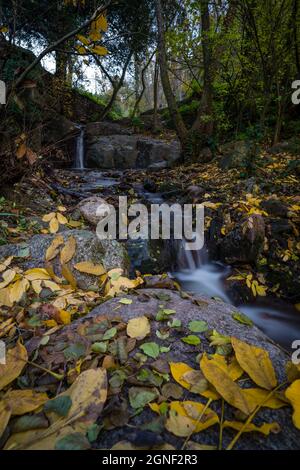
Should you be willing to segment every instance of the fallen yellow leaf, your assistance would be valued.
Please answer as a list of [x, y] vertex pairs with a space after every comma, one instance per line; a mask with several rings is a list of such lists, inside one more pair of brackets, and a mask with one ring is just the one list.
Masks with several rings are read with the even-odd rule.
[[243, 369], [256, 384], [265, 389], [271, 390], [277, 386], [277, 381], [274, 369], [271, 361], [268, 352], [260, 348], [248, 344], [233, 337], [231, 340], [234, 351], [238, 362]]
[[1, 390], [16, 379], [21, 373], [27, 362], [28, 358], [27, 350], [22, 344], [18, 342], [16, 346], [12, 349], [8, 349], [6, 356], [6, 364], [4, 365], [0, 364], [0, 390]]

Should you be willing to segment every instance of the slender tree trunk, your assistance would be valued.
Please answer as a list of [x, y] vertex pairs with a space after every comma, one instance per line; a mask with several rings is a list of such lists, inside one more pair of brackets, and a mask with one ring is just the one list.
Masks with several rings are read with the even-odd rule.
[[297, 69], [297, 73], [299, 79], [300, 77], [300, 55], [299, 44], [298, 29], [298, 25], [299, 5], [299, 0], [294, 0], [293, 5], [293, 15], [292, 19], [293, 23], [294, 46], [295, 52], [295, 60]]
[[56, 70], [55, 75], [62, 83], [66, 82], [67, 76], [67, 55], [63, 52], [61, 50], [57, 50], [55, 54], [56, 56]]
[[164, 24], [162, 8], [162, 4], [161, 0], [156, 0], [156, 15], [157, 19], [158, 39], [158, 54], [160, 67], [161, 79], [164, 92], [167, 102], [170, 114], [175, 126], [175, 130], [182, 145], [184, 147], [187, 136], [187, 130], [181, 115], [180, 115], [176, 101], [172, 90], [168, 72], [168, 67], [166, 50], [165, 37]]
[[158, 97], [159, 77], [159, 64], [157, 59], [156, 57], [154, 72], [153, 91], [154, 110], [153, 117], [153, 131], [156, 132], [158, 127]]
[[142, 89], [137, 97], [131, 116], [133, 118], [139, 111], [139, 106], [142, 99], [144, 95], [146, 89], [145, 74], [151, 62], [156, 51], [154, 51], [151, 55], [147, 62], [143, 68], [141, 73], [141, 77]]
[[207, 143], [213, 133], [214, 128], [213, 119], [213, 82], [212, 59], [211, 42], [209, 37], [210, 29], [210, 25], [209, 4], [208, 0], [200, 0], [202, 27], [202, 47], [203, 53], [204, 75], [204, 80], [203, 91], [197, 116], [194, 124], [192, 130], [202, 134], [201, 138]]
[[111, 110], [120, 90], [122, 87], [124, 83], [125, 76], [130, 62], [132, 58], [133, 52], [131, 52], [128, 57], [124, 65], [123, 69], [122, 74], [118, 83], [114, 85], [113, 86], [113, 92], [109, 102], [103, 111], [101, 115], [101, 119], [104, 119], [108, 114]]

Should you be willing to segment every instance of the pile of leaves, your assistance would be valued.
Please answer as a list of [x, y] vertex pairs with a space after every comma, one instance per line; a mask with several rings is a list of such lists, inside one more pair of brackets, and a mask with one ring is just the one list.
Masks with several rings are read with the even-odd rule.
[[[184, 329], [175, 316], [176, 310], [166, 309], [163, 303], [155, 318], [146, 315], [124, 322], [117, 312], [125, 305], [131, 305], [131, 297], [120, 297], [114, 309], [115, 317], [100, 316], [83, 318], [80, 322], [62, 327], [36, 329], [35, 335], [23, 346], [21, 334], [16, 342], [13, 338], [7, 353], [6, 364], [0, 366], [0, 433], [3, 449], [86, 449], [100, 445], [104, 433], [120, 427], [131, 426], [136, 432], [127, 440], [115, 443], [112, 449], [129, 449], [146, 448], [175, 449], [172, 445], [164, 443], [160, 435], [165, 431], [179, 438], [183, 449], [223, 448], [223, 437], [228, 428], [237, 432], [227, 448], [232, 449], [244, 433], [254, 432], [266, 436], [284, 431], [276, 421], [255, 423], [263, 407], [275, 410], [288, 406], [293, 408], [293, 424], [300, 430], [300, 366], [287, 363], [285, 383], [279, 383], [268, 352], [260, 348], [210, 330], [206, 322], [199, 320], [191, 321]], [[171, 362], [169, 354], [172, 348], [172, 336], [180, 334], [180, 340], [192, 347], [193, 363], [199, 366], [194, 368], [184, 362]], [[205, 446], [193, 441], [193, 436], [213, 426], [219, 426], [219, 438], [214, 446]], [[198, 352], [202, 334], [208, 338], [215, 353]], [[141, 412], [148, 412], [142, 426], [130, 425]], [[154, 322], [162, 325], [155, 331]], [[154, 333], [158, 341], [152, 339]]]

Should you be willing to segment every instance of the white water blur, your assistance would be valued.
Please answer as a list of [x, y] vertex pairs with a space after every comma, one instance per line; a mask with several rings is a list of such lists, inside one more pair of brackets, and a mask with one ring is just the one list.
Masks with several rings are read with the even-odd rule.
[[85, 135], [85, 130], [84, 126], [79, 126], [80, 130], [80, 132], [77, 138], [76, 145], [76, 149], [74, 161], [74, 169], [82, 170], [85, 168], [84, 165], [84, 159], [85, 149], [84, 145]]
[[[234, 305], [227, 293], [225, 279], [230, 276], [231, 268], [220, 263], [209, 261], [208, 251], [204, 249], [196, 252], [189, 251], [184, 249], [185, 241], [177, 243], [176, 249], [177, 253], [177, 270], [172, 274], [186, 291], [200, 294], [210, 297], [217, 297], [230, 304]], [[247, 304], [235, 305], [237, 309], [247, 315], [265, 334], [290, 351], [292, 342], [300, 338], [300, 316], [296, 309], [292, 305], [277, 299], [266, 297], [268, 298], [259, 298], [252, 304]]]
[[208, 253], [204, 248], [197, 251], [190, 251], [185, 249], [185, 241], [177, 243], [177, 262], [178, 269], [174, 274], [179, 282], [186, 285], [190, 291], [202, 294], [211, 297], [217, 297], [230, 304], [230, 300], [224, 289], [224, 278], [228, 276], [230, 271], [230, 268], [220, 264], [209, 262]]

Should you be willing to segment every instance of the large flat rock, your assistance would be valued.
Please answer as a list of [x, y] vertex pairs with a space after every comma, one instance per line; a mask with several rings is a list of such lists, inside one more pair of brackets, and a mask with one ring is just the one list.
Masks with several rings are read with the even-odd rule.
[[[173, 317], [181, 320], [184, 329], [191, 320], [204, 320], [212, 330], [214, 329], [227, 336], [234, 336], [250, 344], [255, 345], [268, 351], [276, 372], [279, 383], [285, 381], [285, 365], [290, 358], [284, 351], [267, 337], [256, 326], [250, 327], [242, 324], [232, 319], [232, 313], [237, 309], [225, 303], [200, 296], [191, 296], [185, 299], [176, 291], [164, 289], [155, 289], [151, 288], [138, 290], [135, 295], [121, 295], [132, 300], [131, 304], [127, 305], [121, 304], [118, 298], [111, 299], [96, 307], [85, 317], [74, 322], [52, 338], [47, 348], [71, 338], [75, 335], [77, 340], [88, 346], [88, 339], [84, 336], [80, 336], [83, 330], [82, 325], [87, 325], [91, 328], [102, 316], [115, 318], [119, 317], [125, 321], [140, 316], [146, 315], [151, 318], [151, 335], [138, 344], [132, 355], [139, 350], [138, 346], [143, 342], [154, 341], [159, 344], [166, 346], [170, 345], [171, 349], [169, 353], [162, 354], [161, 357], [169, 362], [184, 362], [196, 369], [200, 368], [195, 357], [203, 351], [214, 353], [214, 348], [210, 347], [209, 342], [204, 333], [200, 335], [202, 342], [198, 347], [182, 343], [181, 338], [186, 335], [187, 331], [177, 331], [173, 329], [169, 340], [160, 340], [156, 335], [156, 330], [162, 328], [162, 323], [153, 320], [161, 307], [177, 310]], [[263, 408], [254, 420], [255, 424], [278, 422], [281, 428], [281, 432], [265, 437], [257, 433], [244, 433], [237, 442], [236, 449], [262, 450], [273, 449], [300, 449], [300, 431], [293, 426], [292, 419], [292, 410], [289, 406], [276, 410]], [[131, 429], [126, 426], [101, 432], [98, 443], [99, 448], [110, 448], [120, 440], [130, 440]], [[205, 431], [192, 436], [192, 440], [202, 444], [218, 445], [219, 433], [219, 426], [213, 426]], [[142, 413], [132, 419], [129, 423], [137, 427], [135, 432], [139, 432], [141, 426], [155, 419], [156, 415], [146, 407]], [[183, 441], [165, 430], [161, 434], [162, 440], [180, 449]], [[236, 432], [224, 429], [223, 448], [228, 445]], [[206, 400], [198, 395], [185, 391], [183, 399], [197, 401], [206, 402]], [[234, 420], [233, 408], [225, 404], [225, 419]], [[220, 414], [220, 401], [214, 401], [210, 407]], [[249, 381], [242, 381], [241, 386], [255, 386]], [[128, 394], [125, 386], [118, 399]], [[48, 356], [45, 350], [44, 357]], [[154, 361], [150, 359], [149, 364]]]

